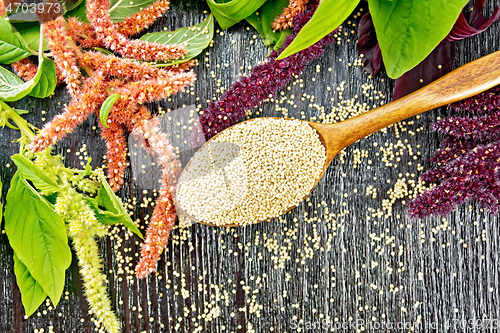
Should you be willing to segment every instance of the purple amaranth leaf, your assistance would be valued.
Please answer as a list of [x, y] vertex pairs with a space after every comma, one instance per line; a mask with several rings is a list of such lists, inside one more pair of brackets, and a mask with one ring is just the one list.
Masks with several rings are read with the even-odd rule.
[[455, 42], [441, 42], [426, 58], [415, 67], [395, 80], [395, 86], [393, 96], [393, 101], [407, 95], [423, 87], [444, 75], [452, 71], [453, 67], [453, 63], [455, 56]]
[[490, 18], [486, 18], [482, 13], [483, 8], [486, 0], [477, 0], [474, 5], [472, 12], [466, 14], [462, 13], [460, 14], [458, 19], [449, 34], [446, 38], [447, 41], [460, 40], [469, 37], [473, 36], [486, 30], [488, 27], [499, 19], [500, 19], [500, 6], [497, 6], [494, 13]]
[[358, 27], [358, 53], [362, 58], [362, 62], [365, 69], [369, 74], [377, 74], [382, 64], [382, 57], [380, 49], [376, 35], [375, 29], [372, 18], [369, 12], [361, 18]]

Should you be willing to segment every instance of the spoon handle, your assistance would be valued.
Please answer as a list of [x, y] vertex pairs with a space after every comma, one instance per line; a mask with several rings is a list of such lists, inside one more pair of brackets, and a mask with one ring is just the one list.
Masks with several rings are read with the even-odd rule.
[[411, 94], [338, 124], [335, 131], [329, 132], [343, 143], [343, 148], [373, 133], [390, 125], [432, 109], [473, 96], [500, 84], [500, 50], [464, 65], [426, 86]]

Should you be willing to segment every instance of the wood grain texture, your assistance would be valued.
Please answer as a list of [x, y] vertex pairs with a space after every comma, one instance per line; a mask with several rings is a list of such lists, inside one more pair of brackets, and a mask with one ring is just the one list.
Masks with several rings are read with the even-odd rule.
[[[500, 320], [500, 227], [498, 217], [487, 213], [473, 203], [461, 207], [445, 219], [439, 217], [416, 220], [406, 215], [405, 198], [395, 198], [390, 212], [384, 208], [398, 179], [415, 180], [439, 145], [442, 137], [428, 128], [438, 118], [450, 114], [446, 108], [440, 108], [376, 133], [352, 145], [336, 158], [307, 201], [280, 218], [242, 228], [219, 228], [196, 224], [186, 229], [176, 229], [159, 263], [156, 275], [140, 281], [128, 273], [137, 263], [140, 241], [122, 231], [100, 242], [103, 261], [108, 277], [110, 295], [125, 332], [295, 332], [294, 320], [319, 325], [307, 332], [328, 332], [333, 324], [320, 327], [323, 322], [340, 323], [337, 332], [354, 332], [363, 325], [366, 332], [396, 331], [406, 333], [409, 329], [384, 330], [373, 325], [391, 324], [395, 327], [408, 323], [417, 332], [498, 332], [493, 326], [478, 326], [480, 320]], [[358, 66], [347, 66], [357, 58], [355, 27], [350, 25], [340, 45], [331, 45], [322, 58], [308, 65], [299, 82], [282, 92], [295, 104], [281, 103], [279, 107], [288, 109], [288, 116], [306, 120], [319, 116], [321, 107], [329, 110], [357, 95], [354, 103], [374, 105], [379, 95], [391, 96], [394, 83], [383, 74], [371, 78]], [[65, 295], [56, 309], [43, 305], [32, 318], [25, 319], [13, 271], [12, 251], [3, 233], [0, 240], [0, 332], [33, 332], [42, 328], [48, 332], [96, 332], [82, 290], [76, 259], [68, 271]], [[242, 22], [222, 34], [216, 34], [214, 46], [201, 54], [193, 94], [181, 94], [150, 106], [176, 109], [186, 105], [206, 105], [207, 101], [220, 95], [220, 87], [229, 88], [242, 70], [263, 60], [267, 52], [254, 31]], [[101, 164], [106, 147], [92, 126], [97, 126], [98, 118], [92, 118], [61, 142], [55, 149], [65, 157], [67, 165], [79, 166], [78, 150], [86, 143], [94, 166]], [[168, 13], [150, 31], [170, 30], [199, 23], [207, 16], [205, 2], [174, 1]], [[500, 49], [500, 26], [497, 22], [483, 34], [457, 43], [456, 67]], [[62, 88], [52, 98], [44, 100], [28, 98], [12, 105], [32, 112], [25, 117], [38, 127], [58, 113], [70, 98]], [[0, 131], [0, 176], [7, 185], [15, 170], [9, 157], [19, 149], [12, 141], [19, 136], [15, 131], [5, 128]], [[134, 182], [128, 169], [126, 182], [119, 194], [125, 201], [137, 197], [133, 218], [144, 220], [153, 209], [139, 205], [147, 195]], [[263, 105], [257, 116], [282, 116], [276, 109], [276, 103], [270, 101]], [[385, 161], [380, 147], [393, 150], [393, 161]], [[487, 1], [487, 11], [491, 14], [498, 1]], [[371, 185], [378, 192], [376, 197], [366, 194]], [[336, 121], [346, 117], [338, 110]], [[1, 199], [5, 199], [6, 184]]]

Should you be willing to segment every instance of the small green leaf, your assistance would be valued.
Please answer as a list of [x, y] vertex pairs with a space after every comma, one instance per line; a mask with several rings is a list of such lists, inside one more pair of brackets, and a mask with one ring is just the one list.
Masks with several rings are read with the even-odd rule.
[[[45, 57], [41, 57], [41, 62], [39, 65], [38, 71], [34, 78], [29, 81], [25, 82], [14, 74], [2, 67], [0, 67], [0, 101], [15, 101], [20, 99], [29, 94], [33, 96], [42, 98], [51, 94], [55, 88], [55, 66], [53, 61]], [[40, 86], [34, 90], [40, 80], [41, 80]]]
[[110, 51], [106, 49], [98, 47], [96, 47], [92, 48], [96, 51], [108, 56], [114, 56], [113, 52]]
[[469, 0], [379, 0], [375, 1], [371, 0], [368, 4], [377, 35], [384, 63], [388, 76], [395, 79], [414, 67], [426, 58], [432, 51], [449, 33], [456, 21], [463, 7], [467, 4]]
[[102, 216], [100, 218], [103, 224], [112, 224], [116, 223], [121, 222], [130, 230], [141, 238], [143, 238], [142, 234], [137, 228], [130, 217], [125, 209], [110, 187], [106, 180], [104, 176], [101, 176], [101, 186], [98, 191], [96, 199], [98, 206], [104, 207], [108, 214], [101, 210], [103, 213], [98, 211], [97, 214]]
[[107, 119], [110, 111], [112, 107], [120, 98], [120, 94], [115, 94], [108, 96], [101, 106], [100, 111], [100, 120], [102, 125], [108, 128]]
[[65, 271], [70, 265], [72, 256], [68, 242], [64, 222], [60, 216], [54, 212], [54, 207], [24, 180], [19, 172], [14, 175], [7, 197], [7, 203], [5, 209], [5, 230], [11, 246], [21, 262], [25, 265], [33, 277], [40, 285], [50, 298], [55, 307], [58, 303], [64, 287], [65, 277]]
[[272, 22], [283, 12], [284, 8], [288, 6], [289, 0], [269, 0], [258, 10], [259, 16], [256, 12], [245, 19], [257, 30], [257, 31], [262, 38], [265, 46], [270, 47], [277, 51], [282, 45], [286, 37], [292, 33], [292, 29], [287, 29], [275, 32], [271, 27]]
[[[322, 0], [319, 4], [315, 12], [312, 17], [304, 27], [300, 31], [291, 44], [279, 55], [277, 59], [282, 59], [301, 51], [316, 43], [317, 42], [340, 26], [343, 22], [353, 11], [357, 6], [360, 0]], [[380, 0], [384, 2], [388, 0]]]
[[125, 0], [110, 0], [110, 7], [109, 11], [112, 21], [116, 22], [121, 21], [128, 17], [149, 6], [155, 2], [155, 0], [137, 0], [133, 1]]
[[14, 252], [14, 271], [19, 289], [20, 289], [22, 301], [26, 316], [31, 316], [38, 308], [44, 301], [48, 296], [45, 292], [41, 286], [33, 277], [27, 268], [19, 259]]
[[213, 39], [214, 31], [214, 22], [213, 15], [209, 15], [206, 19], [197, 25], [178, 29], [172, 32], [167, 31], [150, 33], [141, 37], [140, 40], [156, 43], [165, 44], [177, 44], [184, 45], [189, 53], [181, 59], [177, 59], [165, 62], [159, 62], [151, 63], [159, 67], [169, 66], [185, 62], [195, 57], [201, 53], [203, 49], [209, 46]]
[[59, 190], [59, 186], [53, 181], [36, 165], [30, 160], [24, 156], [19, 154], [15, 154], [11, 158], [18, 168], [18, 169], [22, 177], [30, 181], [34, 184], [36, 188], [48, 194], [55, 192]]
[[1, 17], [0, 18], [0, 63], [5, 64], [10, 64], [25, 58], [32, 54], [22, 37], [8, 21]]
[[217, 20], [222, 29], [226, 29], [246, 18], [252, 14], [266, 2], [266, 0], [234, 0], [227, 2], [221, 3], [217, 3], [216, 0], [206, 0], [209, 6], [211, 11]]

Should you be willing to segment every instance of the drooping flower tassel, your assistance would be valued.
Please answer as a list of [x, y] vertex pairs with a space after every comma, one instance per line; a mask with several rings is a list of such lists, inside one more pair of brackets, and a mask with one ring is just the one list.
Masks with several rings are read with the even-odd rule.
[[290, 0], [289, 6], [284, 8], [283, 13], [272, 22], [271, 26], [274, 31], [287, 29], [288, 28], [293, 28], [293, 21], [295, 17], [301, 14], [305, 11], [308, 0]]

